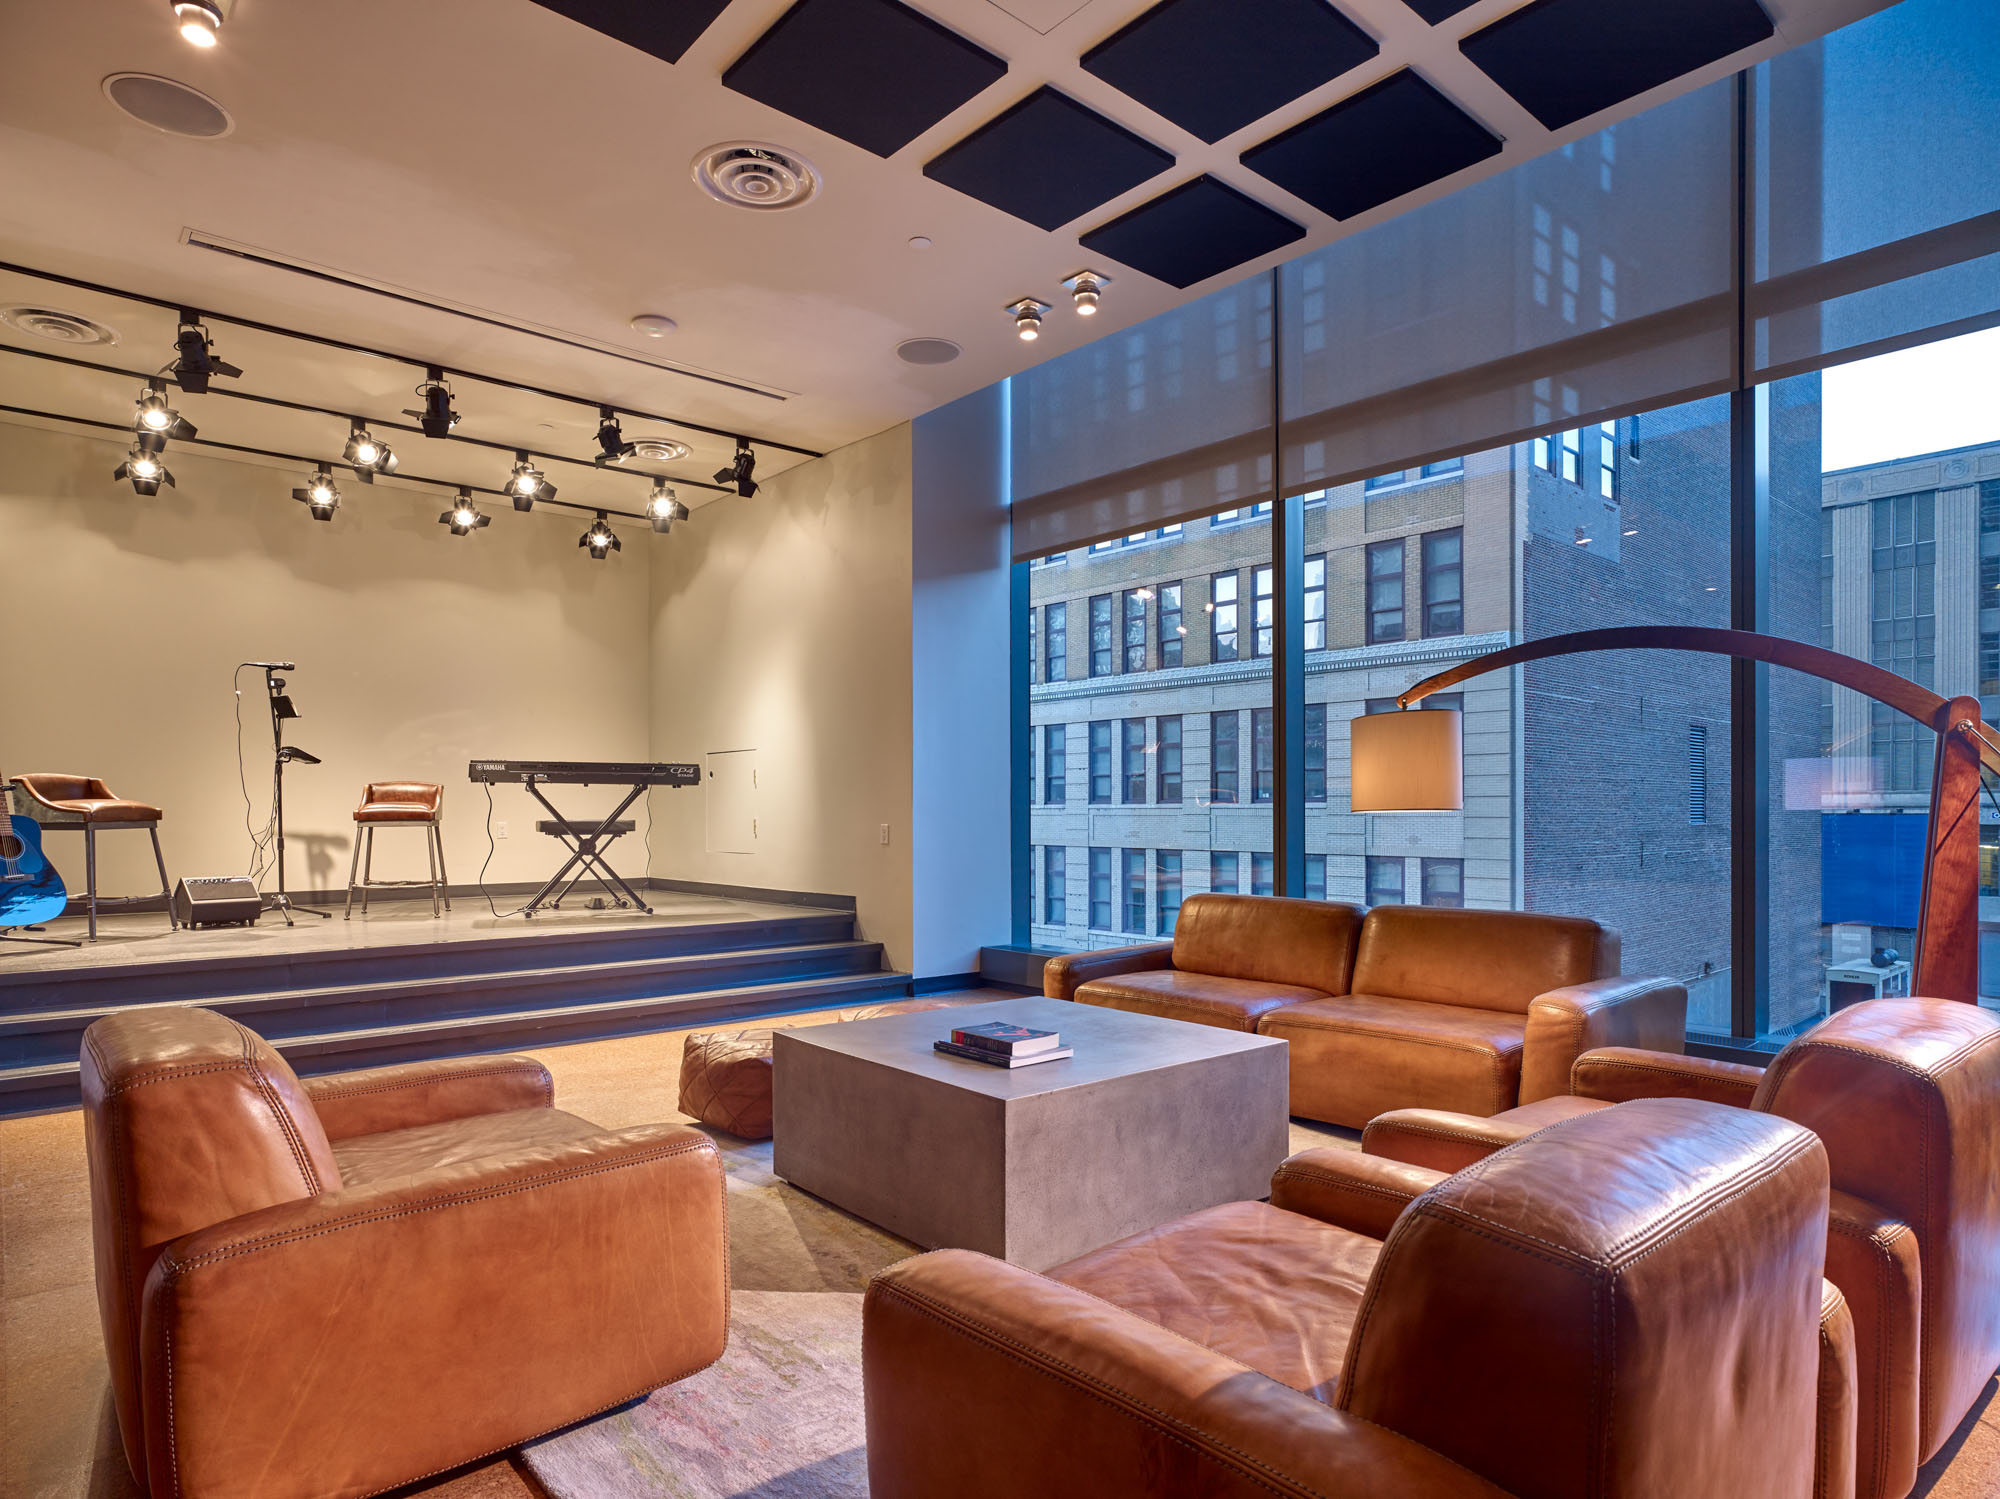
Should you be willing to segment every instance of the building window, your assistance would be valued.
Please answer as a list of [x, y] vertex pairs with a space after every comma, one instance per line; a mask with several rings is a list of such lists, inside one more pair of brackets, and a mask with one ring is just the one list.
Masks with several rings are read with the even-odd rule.
[[1237, 893], [1239, 889], [1239, 857], [1236, 852], [1218, 852], [1210, 854], [1210, 890], [1219, 893]]
[[[1411, 711], [1420, 711], [1430, 709], [1445, 709], [1463, 712], [1464, 694], [1460, 692], [1442, 692], [1429, 695], [1416, 704]], [[1403, 711], [1395, 697], [1365, 699], [1365, 714], [1373, 714]]]
[[1031, 804], [1035, 802], [1038, 783], [1037, 770], [1037, 733], [1031, 725], [1029, 736], [1029, 763], [1028, 768], [1029, 800]]
[[1460, 473], [1464, 467], [1462, 458], [1454, 457], [1439, 462], [1423, 464], [1421, 472], [1424, 478], [1435, 478]]
[[1369, 545], [1367, 549], [1367, 641], [1372, 644], [1404, 640], [1404, 542], [1399, 539]]
[[1308, 651], [1319, 650], [1326, 648], [1326, 558], [1323, 553], [1305, 558], [1304, 568], [1303, 617], [1303, 648]]
[[1178, 580], [1159, 586], [1159, 659], [1162, 670], [1183, 665], [1185, 629], [1182, 606], [1182, 585]]
[[1092, 930], [1107, 931], [1112, 930], [1112, 852], [1110, 848], [1092, 847], [1089, 851], [1089, 925]]
[[1123, 931], [1128, 934], [1145, 935], [1147, 931], [1147, 900], [1145, 851], [1138, 849], [1126, 849], [1122, 851], [1123, 873]]
[[1039, 629], [1040, 609], [1031, 606], [1027, 612], [1029, 681], [1032, 686], [1038, 679], [1039, 651]]
[[1304, 741], [1304, 796], [1307, 804], [1324, 804], [1327, 800], [1326, 753], [1327, 749], [1326, 727], [1327, 706], [1322, 703], [1305, 705]]
[[[1935, 685], [1935, 492], [1927, 491], [1871, 501], [1872, 579], [1871, 662], [1928, 688]], [[1893, 792], [1929, 791], [1933, 767], [1929, 729], [1884, 704], [1870, 703], [1870, 752], [1882, 762], [1883, 789]]]
[[1156, 803], [1163, 805], [1179, 805], [1182, 800], [1183, 736], [1181, 716], [1161, 716], [1157, 722], [1158, 737], [1156, 763]]
[[1062, 846], [1046, 846], [1043, 851], [1043, 873], [1044, 877], [1043, 912], [1045, 924], [1053, 926], [1066, 925], [1066, 848]]
[[1555, 470], [1555, 446], [1553, 438], [1546, 436], [1539, 436], [1531, 440], [1531, 462], [1534, 467], [1553, 474]]
[[1066, 631], [1067, 603], [1057, 602], [1047, 606], [1045, 613], [1046, 628], [1044, 638], [1045, 663], [1044, 680], [1048, 682], [1063, 681], [1067, 676], [1066, 655]]
[[1273, 568], [1269, 564], [1253, 568], [1253, 656], [1261, 658], [1270, 656], [1273, 642]]
[[1405, 483], [1409, 476], [1408, 471], [1396, 471], [1367, 478], [1364, 484], [1364, 492], [1371, 492], [1396, 486]]
[[1215, 574], [1211, 581], [1211, 602], [1209, 608], [1211, 623], [1211, 661], [1220, 663], [1238, 659], [1238, 598], [1239, 578], [1235, 572]]
[[1327, 897], [1326, 874], [1326, 856], [1322, 854], [1307, 854], [1305, 858], [1305, 880], [1304, 895], [1306, 899], [1324, 901]]
[[1270, 896], [1274, 894], [1274, 855], [1267, 852], [1254, 852], [1250, 854], [1251, 874], [1251, 894], [1261, 896]]
[[1121, 670], [1125, 672], [1142, 672], [1146, 670], [1147, 642], [1147, 606], [1152, 591], [1143, 588], [1123, 593], [1123, 624]]
[[1582, 436], [1581, 429], [1569, 429], [1559, 435], [1560, 453], [1560, 477], [1569, 483], [1581, 483], [1581, 456]]
[[1182, 853], [1177, 850], [1160, 850], [1155, 853], [1157, 928], [1158, 936], [1167, 937], [1173, 934], [1182, 897]]
[[1613, 501], [1617, 496], [1616, 473], [1617, 443], [1615, 422], [1605, 422], [1600, 424], [1599, 487], [1601, 498]]
[[1120, 801], [1126, 804], [1143, 804], [1146, 799], [1146, 773], [1147, 721], [1143, 718], [1122, 720], [1122, 768]]
[[1275, 786], [1274, 710], [1268, 708], [1251, 709], [1253, 752], [1253, 771], [1252, 800], [1256, 803], [1272, 802]]
[[1088, 801], [1092, 804], [1109, 804], [1112, 800], [1113, 780], [1112, 723], [1108, 720], [1090, 722], [1088, 732], [1089, 783], [1088, 788]]
[[1430, 636], [1461, 634], [1464, 629], [1462, 545], [1462, 529], [1427, 532], [1421, 542], [1424, 634]]
[[1454, 858], [1423, 858], [1421, 862], [1422, 902], [1425, 906], [1459, 908], [1464, 906], [1464, 860]]
[[1400, 857], [1371, 856], [1366, 856], [1366, 901], [1370, 906], [1404, 904], [1404, 860]]
[[1091, 597], [1088, 602], [1089, 618], [1089, 676], [1094, 677], [1112, 674], [1114, 660], [1112, 610], [1112, 595], [1106, 594]]
[[1211, 775], [1210, 800], [1212, 804], [1231, 805], [1239, 801], [1239, 713], [1235, 711], [1211, 713]]
[[1690, 825], [1698, 826], [1707, 824], [1708, 778], [1708, 728], [1706, 724], [1691, 723], [1688, 728], [1687, 754], [1688, 774], [1688, 821]]
[[1246, 508], [1234, 508], [1218, 512], [1210, 518], [1211, 529], [1246, 519], [1251, 519], [1269, 515], [1272, 508], [1272, 501], [1263, 501]]
[[1044, 725], [1043, 794], [1042, 801], [1049, 806], [1066, 804], [1066, 725], [1060, 724]]

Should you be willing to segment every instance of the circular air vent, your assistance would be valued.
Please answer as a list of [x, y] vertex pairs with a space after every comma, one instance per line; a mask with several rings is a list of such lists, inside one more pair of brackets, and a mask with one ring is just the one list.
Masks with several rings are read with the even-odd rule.
[[812, 164], [794, 153], [764, 143], [741, 141], [714, 146], [697, 157], [692, 166], [693, 179], [711, 196], [724, 204], [763, 211], [795, 208], [810, 200], [820, 188], [820, 174]]
[[674, 439], [655, 437], [637, 437], [630, 439], [636, 457], [655, 462], [674, 462], [689, 456], [691, 449], [685, 444]]
[[907, 340], [897, 345], [897, 352], [900, 358], [913, 365], [941, 365], [955, 360], [961, 352], [961, 346], [947, 339], [926, 337]]
[[0, 323], [24, 333], [53, 341], [82, 346], [105, 346], [118, 344], [119, 336], [115, 330], [78, 314], [59, 309], [36, 306], [15, 305], [0, 309]]
[[233, 119], [217, 101], [191, 87], [168, 78], [138, 73], [117, 73], [103, 79], [103, 91], [114, 104], [131, 117], [164, 133], [209, 140], [226, 135], [233, 129]]

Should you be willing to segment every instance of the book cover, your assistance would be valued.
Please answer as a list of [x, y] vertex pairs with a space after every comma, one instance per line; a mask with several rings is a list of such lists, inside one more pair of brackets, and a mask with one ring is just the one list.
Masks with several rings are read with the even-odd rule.
[[933, 1043], [935, 1051], [976, 1061], [986, 1065], [1012, 1069], [1074, 1056], [1074, 1048], [1061, 1048], [1024, 1055], [1008, 1055], [973, 1046], [965, 1046], [946, 1040], [938, 1040]]
[[957, 1045], [975, 1046], [1009, 1055], [1021, 1055], [1054, 1049], [1060, 1045], [1059, 1033], [1000, 1022], [988, 1023], [954, 1029], [950, 1038]]

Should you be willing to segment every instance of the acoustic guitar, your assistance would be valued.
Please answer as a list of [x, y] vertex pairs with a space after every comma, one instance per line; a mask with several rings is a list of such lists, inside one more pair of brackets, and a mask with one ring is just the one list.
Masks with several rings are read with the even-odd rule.
[[[43, 854], [41, 826], [30, 817], [0, 813], [0, 929], [33, 926], [61, 915], [67, 906], [67, 892], [58, 872]], [[5, 797], [5, 782], [0, 780], [0, 799]]]

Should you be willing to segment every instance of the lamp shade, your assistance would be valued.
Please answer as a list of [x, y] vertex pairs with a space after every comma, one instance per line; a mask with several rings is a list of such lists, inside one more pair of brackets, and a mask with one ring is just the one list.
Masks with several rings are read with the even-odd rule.
[[1451, 811], [1463, 808], [1461, 713], [1455, 710], [1424, 710], [1369, 714], [1351, 720], [1351, 808], [1355, 812]]

